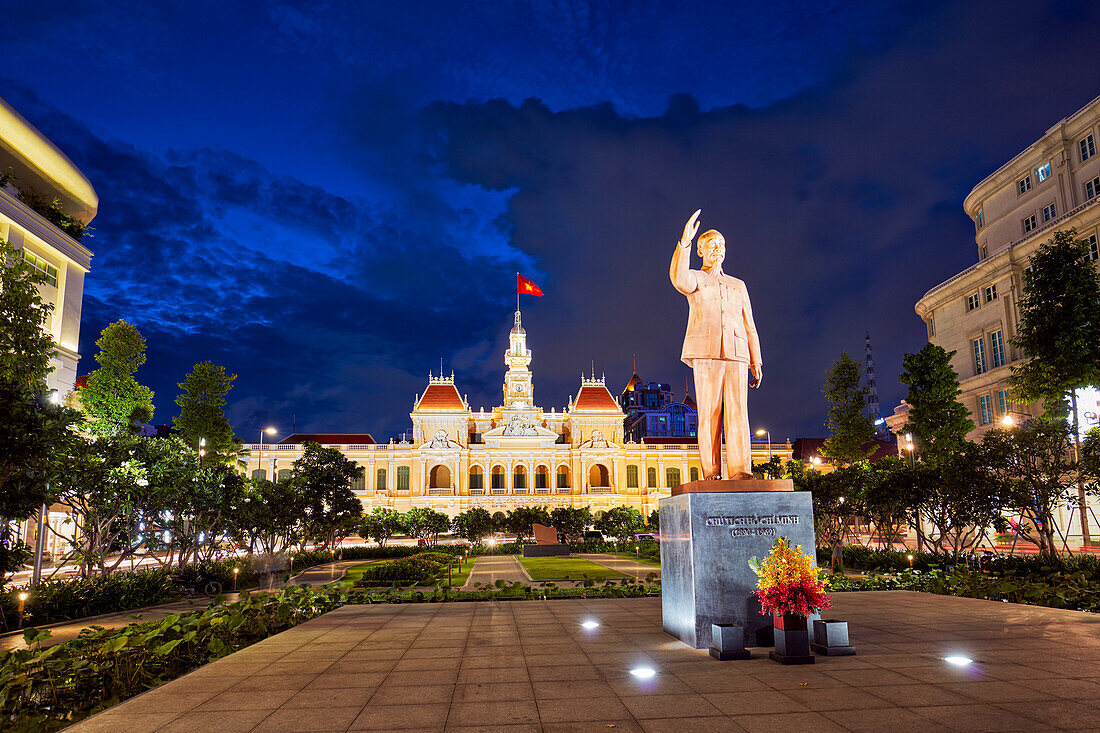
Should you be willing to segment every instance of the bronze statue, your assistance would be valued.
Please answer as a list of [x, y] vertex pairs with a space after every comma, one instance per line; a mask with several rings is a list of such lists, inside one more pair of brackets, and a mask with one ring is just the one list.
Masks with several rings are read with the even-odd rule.
[[723, 272], [722, 265], [725, 255], [725, 238], [715, 230], [706, 231], [698, 238], [698, 253], [704, 262], [700, 270], [690, 270], [690, 247], [699, 227], [698, 219], [702, 210], [697, 210], [688, 221], [671, 259], [670, 278], [675, 288], [688, 298], [689, 316], [681, 359], [693, 370], [698, 410], [698, 442], [704, 479], [721, 479], [721, 439], [724, 414], [728, 479], [752, 479], [749, 428], [747, 410], [747, 387], [759, 387], [762, 379], [762, 365], [758, 335], [753, 319], [749, 296], [744, 282]]

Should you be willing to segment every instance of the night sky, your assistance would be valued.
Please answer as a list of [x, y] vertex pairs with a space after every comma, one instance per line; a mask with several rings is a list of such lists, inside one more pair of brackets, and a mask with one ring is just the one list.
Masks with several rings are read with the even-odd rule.
[[425, 2], [81, 2], [6, 5], [0, 25], [0, 94], [63, 149], [91, 180], [100, 195], [81, 332], [82, 374], [92, 369], [98, 331], [120, 317], [137, 324], [149, 341], [149, 359], [137, 377], [156, 391], [156, 423], [171, 421], [178, 382], [195, 362], [209, 358], [239, 375], [228, 410], [239, 437], [256, 441], [259, 427], [401, 436], [414, 398], [442, 361], [474, 408], [498, 405], [518, 270], [543, 287], [545, 298], [523, 300], [538, 405], [561, 410], [593, 363], [616, 394], [630, 376], [633, 353], [643, 379], [668, 382], [681, 394], [690, 371], [678, 361], [688, 304], [668, 281], [669, 258], [687, 217], [701, 207], [703, 229], [717, 228], [727, 236], [726, 271], [747, 281], [762, 342], [765, 381], [750, 399], [751, 422], [780, 439], [824, 434], [823, 372], [843, 349], [861, 360], [866, 331], [873, 340], [883, 411], [889, 413], [905, 393], [896, 378], [904, 352], [919, 349], [926, 334], [912, 306], [926, 290], [976, 261], [972, 227], [961, 200], [978, 181], [1100, 92], [1100, 3], [987, 2], [729, 3]]

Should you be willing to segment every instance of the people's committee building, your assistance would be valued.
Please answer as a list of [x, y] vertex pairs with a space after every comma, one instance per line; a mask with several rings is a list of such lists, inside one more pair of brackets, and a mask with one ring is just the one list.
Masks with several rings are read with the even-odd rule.
[[[367, 511], [379, 505], [405, 511], [415, 506], [428, 506], [452, 515], [477, 506], [495, 513], [529, 505], [588, 506], [595, 512], [624, 504], [648, 513], [657, 507], [657, 499], [670, 495], [671, 488], [700, 477], [698, 449], [694, 442], [638, 443], [624, 441], [624, 411], [608, 389], [603, 378], [583, 378], [565, 410], [548, 412], [537, 406], [527, 336], [517, 310], [504, 357], [505, 369], [502, 404], [491, 409], [472, 409], [458, 389], [454, 376], [430, 376], [425, 391], [414, 399], [411, 442], [376, 443], [369, 434], [341, 435], [293, 435], [274, 445], [249, 444], [251, 475], [278, 478], [290, 475], [292, 462], [301, 455], [304, 443], [310, 440], [336, 447], [362, 468], [353, 488]], [[753, 444], [753, 458], [761, 463], [769, 459], [768, 443]], [[770, 453], [790, 459], [790, 444], [773, 444]]]

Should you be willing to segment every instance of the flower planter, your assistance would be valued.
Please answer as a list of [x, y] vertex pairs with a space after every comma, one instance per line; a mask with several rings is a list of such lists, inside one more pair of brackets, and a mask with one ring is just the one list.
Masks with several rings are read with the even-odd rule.
[[785, 665], [804, 664], [813, 664], [815, 660], [809, 645], [809, 636], [806, 617], [801, 614], [787, 613], [783, 614], [773, 613], [774, 635], [774, 650], [770, 652], [769, 657], [773, 660]]

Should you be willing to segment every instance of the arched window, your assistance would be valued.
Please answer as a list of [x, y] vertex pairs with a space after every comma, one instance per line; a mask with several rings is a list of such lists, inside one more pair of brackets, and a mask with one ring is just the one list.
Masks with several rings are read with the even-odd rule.
[[681, 485], [681, 476], [679, 468], [668, 468], [666, 471], [666, 488], [672, 488]]
[[429, 477], [429, 488], [450, 488], [451, 484], [451, 474], [449, 468], [445, 465], [436, 465], [431, 469]]
[[639, 488], [638, 479], [639, 479], [638, 472], [638, 466], [631, 464], [626, 467], [626, 480], [628, 488]]
[[260, 468], [252, 471], [252, 479], [267, 479], [267, 473], [265, 469]]
[[536, 466], [535, 477], [535, 489], [549, 489], [549, 470], [547, 466], [543, 465]]
[[655, 488], [658, 486], [657, 477], [657, 472], [656, 468], [650, 467], [647, 470], [647, 486], [650, 488]]
[[278, 481], [280, 482], [287, 481], [291, 479], [293, 475], [293, 469], [280, 469], [278, 472]]
[[606, 487], [610, 486], [609, 473], [607, 467], [601, 464], [594, 464], [590, 470], [589, 481], [589, 485], [593, 487]]
[[376, 491], [384, 491], [388, 490], [388, 484], [387, 469], [383, 468], [379, 468], [376, 472]]
[[484, 490], [484, 474], [482, 468], [479, 466], [474, 466], [470, 468], [469, 477], [469, 488], [472, 490]]
[[570, 488], [570, 473], [567, 465], [561, 464], [557, 470], [557, 488], [562, 489], [566, 489]]
[[399, 466], [397, 469], [397, 490], [410, 490], [410, 468], [407, 466]]
[[689, 469], [690, 481], [694, 482], [699, 480], [699, 469], [695, 467], [692, 467]]
[[513, 470], [513, 488], [519, 490], [525, 490], [527, 487], [527, 481], [526, 468], [521, 465], [516, 465]]
[[503, 466], [497, 465], [492, 468], [491, 477], [491, 487], [495, 490], [505, 490], [505, 474]]

